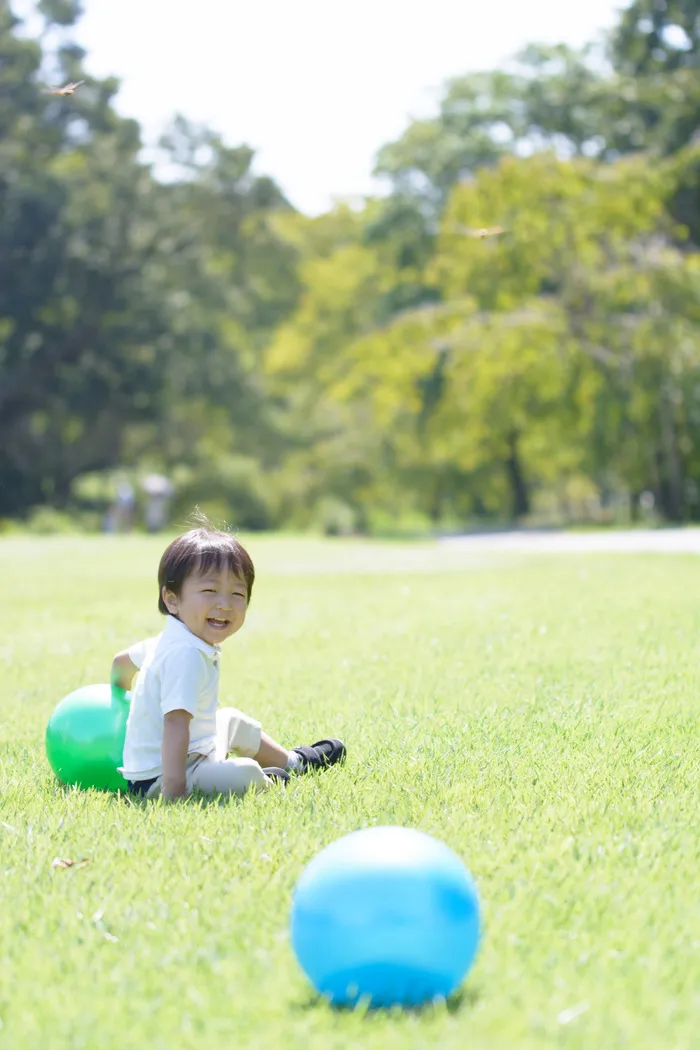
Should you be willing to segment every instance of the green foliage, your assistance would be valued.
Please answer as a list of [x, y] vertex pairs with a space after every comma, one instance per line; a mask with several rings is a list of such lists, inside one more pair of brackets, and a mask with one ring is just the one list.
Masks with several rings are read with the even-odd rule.
[[563, 45], [548, 47], [532, 45], [517, 56], [510, 69], [476, 73], [448, 81], [437, 117], [412, 122], [399, 140], [384, 147], [377, 157], [376, 173], [390, 177], [398, 193], [417, 196], [428, 209], [441, 209], [452, 187], [481, 168], [494, 166], [500, 159], [537, 148], [564, 146], [578, 154], [595, 147], [600, 130], [600, 104], [597, 96], [603, 77], [588, 61], [588, 49], [580, 54]]
[[44, 16], [47, 24], [64, 27], [73, 26], [79, 19], [83, 12], [83, 4], [78, 0], [38, 0], [37, 11]]
[[700, 64], [700, 11], [696, 0], [635, 0], [622, 12], [619, 24], [613, 38], [613, 54], [619, 68], [631, 76], [645, 75], [654, 72], [671, 72], [681, 68], [698, 68]]
[[89, 533], [100, 529], [100, 514], [80, 513], [61, 511], [47, 505], [35, 508], [30, 514], [24, 525], [23, 531], [30, 535], [40, 536], [71, 535], [78, 533]]
[[[48, 67], [82, 80], [84, 54], [70, 40], [81, 6], [76, 0], [45, 0], [39, 8], [50, 31], [35, 42], [20, 34], [6, 2], [0, 11], [0, 516], [25, 517], [44, 503], [65, 514], [103, 512], [106, 495], [91, 496], [83, 480], [164, 471], [175, 481], [174, 521], [198, 502], [248, 528], [288, 527], [344, 532], [418, 521], [453, 529], [475, 520], [536, 520], [541, 508], [559, 506], [564, 519], [576, 491], [600, 518], [610, 503], [629, 503], [634, 514], [651, 491], [661, 519], [700, 520], [699, 248], [700, 244], [700, 97], [698, 15], [695, 0], [634, 0], [604, 48], [530, 45], [501, 69], [451, 79], [434, 118], [414, 121], [378, 154], [377, 170], [392, 186], [387, 196], [310, 219], [293, 211], [276, 182], [256, 170], [253, 152], [177, 115], [160, 142], [167, 183], [140, 161], [140, 128], [113, 110], [116, 80], [90, 81], [68, 100], [45, 96], [40, 76]], [[473, 231], [502, 226], [501, 236], [481, 239]]]
[[[526, 516], [539, 490], [588, 477], [603, 491], [655, 489], [662, 512], [673, 519], [696, 513], [692, 493], [700, 352], [698, 259], [687, 251], [665, 208], [676, 187], [675, 169], [638, 158], [602, 165], [590, 160], [564, 161], [545, 153], [526, 160], [506, 159], [452, 190], [423, 285], [433, 288], [438, 302], [401, 312], [387, 323], [367, 323], [387, 275], [356, 249], [342, 251], [307, 271], [307, 291], [296, 314], [278, 336], [270, 364], [279, 371], [286, 361], [297, 395], [305, 383], [304, 413], [308, 417], [310, 404], [328, 420], [335, 404], [337, 426], [347, 429], [352, 418], [364, 420], [362, 446], [373, 465], [374, 485], [361, 478], [345, 492], [365, 506], [409, 488], [417, 506], [437, 522], [453, 515]], [[485, 240], [467, 235], [470, 228], [504, 225], [504, 235]]]
[[[91, 82], [68, 100], [46, 99], [35, 77], [42, 57], [37, 45], [15, 37], [7, 20], [2, 28], [6, 86], [14, 89], [12, 105], [0, 110], [4, 126], [0, 183], [0, 438], [0, 514], [16, 513], [45, 500], [62, 507], [69, 499], [75, 477], [137, 460], [156, 445], [161, 466], [198, 462], [197, 441], [208, 434], [212, 406], [225, 406], [229, 422], [221, 451], [259, 452], [265, 440], [266, 417], [255, 372], [256, 361], [271, 331], [296, 301], [295, 254], [270, 229], [266, 216], [289, 207], [272, 181], [252, 174], [250, 150], [225, 148], [217, 137], [178, 121], [164, 146], [181, 165], [193, 161], [176, 184], [160, 185], [138, 159], [139, 137], [135, 123], [118, 119], [109, 105], [115, 84]], [[69, 8], [47, 4], [46, 14], [68, 25]], [[70, 75], [83, 73], [78, 63]]]

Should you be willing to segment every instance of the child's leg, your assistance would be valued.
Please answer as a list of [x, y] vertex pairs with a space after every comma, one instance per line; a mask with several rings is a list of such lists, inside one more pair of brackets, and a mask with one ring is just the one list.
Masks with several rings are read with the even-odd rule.
[[218, 710], [216, 716], [217, 731], [216, 746], [216, 757], [218, 761], [224, 761], [230, 753], [253, 759], [260, 749], [263, 736], [260, 723], [234, 708], [225, 707]]
[[262, 768], [277, 767], [291, 772], [302, 773], [315, 769], [322, 769], [345, 760], [346, 750], [342, 742], [334, 738], [323, 739], [310, 746], [302, 746], [287, 750], [262, 731], [260, 723], [234, 708], [220, 708], [217, 713], [217, 736], [216, 759], [221, 762], [231, 753], [254, 759]]
[[289, 761], [290, 756], [290, 752], [264, 733], [261, 733], [261, 742], [260, 747], [254, 758], [263, 768], [274, 767], [285, 769]]
[[190, 790], [195, 788], [207, 794], [233, 794], [241, 796], [250, 790], [263, 791], [272, 786], [273, 782], [263, 771], [260, 765], [252, 758], [233, 758], [218, 762], [213, 756], [199, 763], [193, 768], [188, 786]]
[[263, 768], [273, 767], [286, 768], [291, 753], [262, 731], [260, 723], [234, 708], [220, 708], [217, 712], [217, 742], [216, 757], [221, 762], [231, 753], [254, 759]]

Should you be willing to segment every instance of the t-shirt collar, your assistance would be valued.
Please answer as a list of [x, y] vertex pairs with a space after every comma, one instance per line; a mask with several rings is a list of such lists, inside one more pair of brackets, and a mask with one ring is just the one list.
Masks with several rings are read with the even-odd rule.
[[221, 651], [221, 646], [217, 644], [211, 645], [195, 635], [186, 627], [184, 623], [170, 613], [167, 618], [165, 630], [170, 634], [177, 637], [180, 642], [191, 646], [198, 649], [207, 655], [216, 663]]

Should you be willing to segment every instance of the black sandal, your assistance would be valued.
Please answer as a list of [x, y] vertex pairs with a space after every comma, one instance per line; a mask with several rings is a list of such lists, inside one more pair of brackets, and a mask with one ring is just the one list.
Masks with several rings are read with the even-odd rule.
[[300, 773], [304, 773], [316, 769], [323, 769], [336, 764], [342, 764], [346, 758], [346, 747], [341, 741], [335, 738], [327, 738], [310, 745], [304, 745], [291, 749], [302, 758]]
[[269, 778], [274, 781], [282, 784], [282, 786], [286, 786], [290, 779], [290, 774], [285, 770], [279, 767], [268, 767], [263, 769], [263, 773]]

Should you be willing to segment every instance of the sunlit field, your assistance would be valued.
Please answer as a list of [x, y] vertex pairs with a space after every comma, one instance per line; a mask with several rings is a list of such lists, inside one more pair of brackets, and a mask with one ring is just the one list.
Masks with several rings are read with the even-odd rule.
[[[690, 1049], [698, 1044], [700, 950], [698, 793], [700, 560], [690, 556], [478, 556], [433, 545], [245, 538], [259, 571], [247, 625], [224, 649], [221, 699], [260, 717], [266, 730], [291, 747], [331, 734], [346, 740], [348, 765], [244, 801], [155, 804], [61, 789], [44, 760], [43, 734], [52, 707], [79, 685], [106, 680], [113, 652], [160, 629], [154, 577], [164, 538], [8, 539], [0, 543], [2, 688], [0, 704], [0, 1047], [6, 1050], [307, 1048], [531, 1048]], [[477, 960], [460, 993], [447, 1003], [415, 1012], [336, 1012], [316, 998], [294, 959], [288, 937], [289, 902], [298, 873], [323, 846], [350, 830], [374, 824], [404, 824], [433, 834], [458, 851], [478, 882], [485, 932]], [[66, 870], [51, 866], [56, 857], [88, 862]]]

